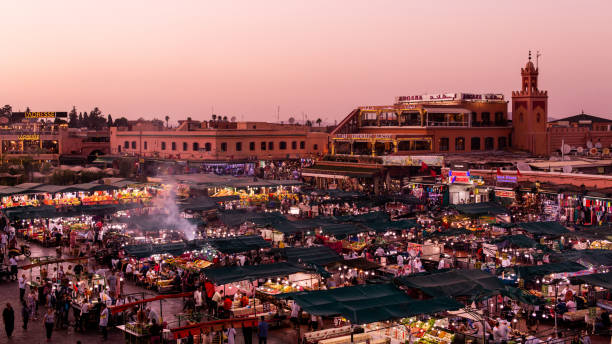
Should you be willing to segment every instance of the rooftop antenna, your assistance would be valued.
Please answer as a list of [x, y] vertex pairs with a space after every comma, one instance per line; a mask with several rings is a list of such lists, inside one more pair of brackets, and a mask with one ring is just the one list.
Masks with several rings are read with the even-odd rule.
[[540, 59], [541, 55], [540, 51], [537, 51], [536, 54], [536, 69], [538, 69], [539, 61], [539, 57]]
[[277, 122], [281, 123], [280, 122], [280, 107], [281, 106], [277, 105]]

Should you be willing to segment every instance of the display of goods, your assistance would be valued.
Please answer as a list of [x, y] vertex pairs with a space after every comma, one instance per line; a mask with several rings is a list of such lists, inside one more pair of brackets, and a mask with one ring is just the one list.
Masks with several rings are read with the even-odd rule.
[[78, 230], [82, 231], [85, 230], [89, 230], [90, 228], [91, 227], [87, 224], [83, 223], [74, 223], [76, 224], [71, 224], [70, 227], [71, 230]]
[[367, 246], [367, 243], [365, 242], [351, 242], [346, 244], [345, 248], [347, 248], [355, 251], [359, 251], [363, 249]]
[[601, 240], [596, 240], [591, 243], [589, 248], [592, 249], [603, 249], [612, 250], [612, 242]]
[[277, 294], [293, 292], [300, 291], [290, 285], [279, 284], [275, 283], [265, 283], [261, 289], [260, 287], [260, 291], [270, 294]]
[[173, 279], [169, 279], [167, 280], [158, 280], [156, 283], [158, 286], [163, 287], [171, 285]]

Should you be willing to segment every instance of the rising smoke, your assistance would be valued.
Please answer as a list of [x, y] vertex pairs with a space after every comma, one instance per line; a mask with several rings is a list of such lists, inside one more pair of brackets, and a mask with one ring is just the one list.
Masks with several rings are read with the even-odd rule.
[[158, 194], [153, 200], [153, 204], [156, 210], [166, 215], [163, 219], [162, 228], [173, 229], [179, 231], [181, 231], [186, 239], [190, 240], [194, 239], [197, 227], [181, 216], [178, 206], [177, 207], [176, 185], [173, 184], [165, 195]]

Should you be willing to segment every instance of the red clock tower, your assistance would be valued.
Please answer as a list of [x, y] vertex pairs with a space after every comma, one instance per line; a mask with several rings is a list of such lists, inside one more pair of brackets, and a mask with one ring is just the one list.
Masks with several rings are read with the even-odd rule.
[[517, 149], [527, 151], [536, 155], [548, 155], [547, 124], [547, 118], [548, 98], [547, 91], [540, 91], [538, 88], [538, 69], [531, 60], [531, 52], [529, 52], [529, 60], [524, 68], [521, 69], [522, 83], [522, 90], [512, 92], [512, 119], [513, 129], [512, 146]]

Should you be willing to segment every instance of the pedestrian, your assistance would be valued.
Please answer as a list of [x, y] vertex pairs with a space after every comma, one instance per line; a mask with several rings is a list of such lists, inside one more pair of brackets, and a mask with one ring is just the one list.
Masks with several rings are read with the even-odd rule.
[[250, 326], [245, 326], [243, 323], [242, 333], [243, 331], [243, 336], [245, 344], [252, 344], [252, 336], [253, 328]]
[[17, 262], [14, 256], [13, 256], [9, 259], [11, 278], [10, 276], [11, 280], [17, 280], [18, 272], [18, 267]]
[[10, 303], [6, 303], [6, 308], [4, 309], [2, 314], [6, 332], [8, 338], [11, 338], [14, 328], [14, 311]]
[[46, 334], [47, 342], [50, 342], [55, 321], [55, 317], [53, 308], [47, 308], [47, 313], [43, 316], [43, 320], [46, 331]]
[[26, 284], [27, 280], [26, 279], [25, 274], [21, 274], [23, 275], [19, 278], [18, 283], [20, 294], [20, 301], [23, 303], [25, 303], [24, 296], [25, 296]]
[[106, 304], [102, 303], [101, 305], [101, 309], [99, 325], [102, 332], [104, 342], [105, 341], [107, 340], [107, 329], [109, 314], [108, 307], [107, 309]]
[[152, 319], [152, 324], [149, 331], [150, 333], [150, 338], [151, 344], [159, 344], [161, 341], [162, 326], [158, 325], [156, 319]]
[[236, 331], [234, 327], [230, 324], [230, 327], [227, 329], [226, 334], [227, 340], [227, 344], [236, 344], [235, 338], [236, 334]]
[[267, 344], [268, 328], [269, 328], [268, 324], [265, 320], [264, 316], [261, 316], [260, 321], [258, 327], [258, 334], [259, 344]]
[[25, 330], [27, 330], [27, 325], [30, 317], [30, 313], [31, 311], [27, 303], [24, 303], [22, 309], [22, 320], [23, 324], [22, 328]]

